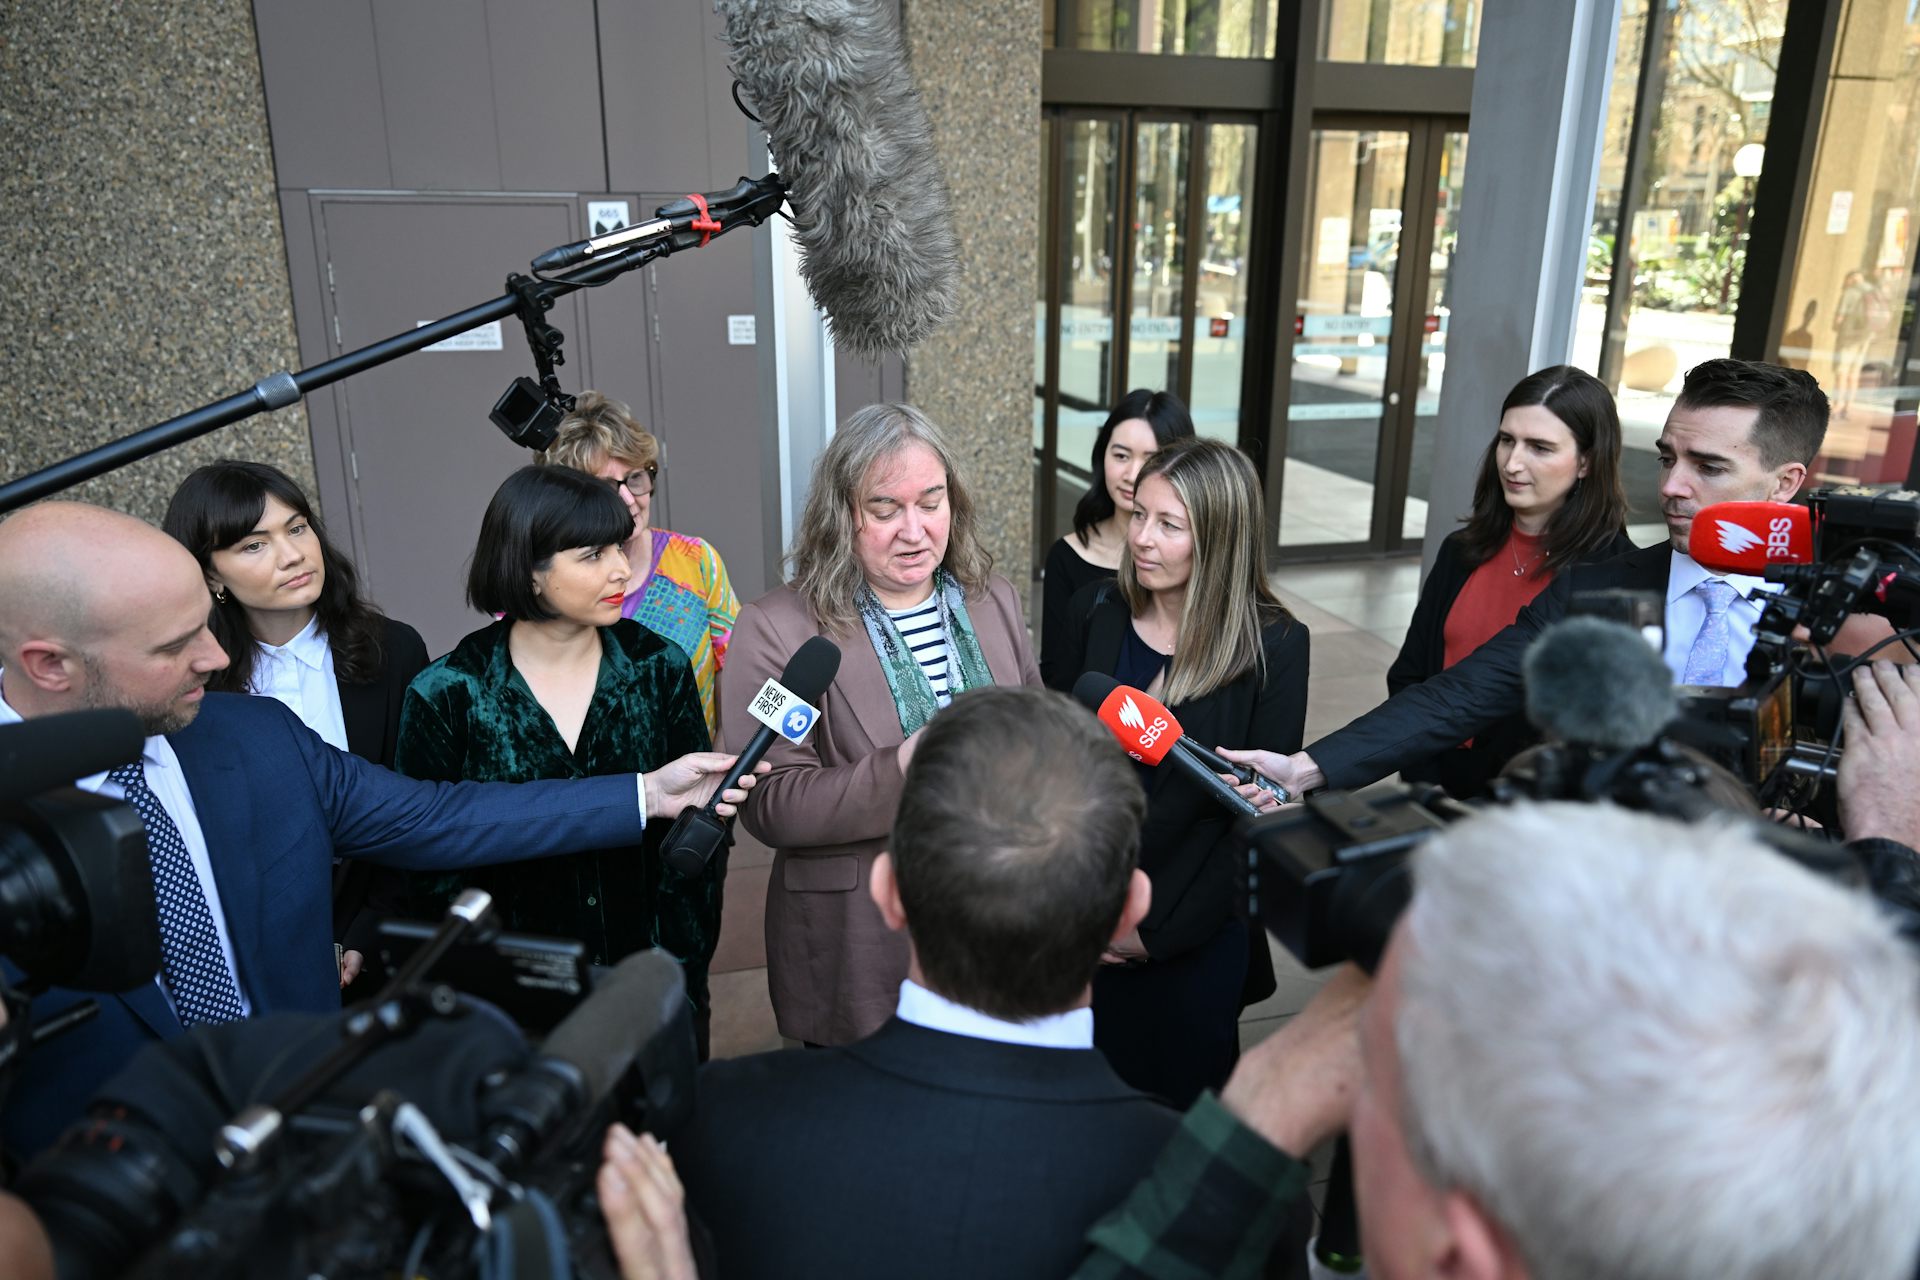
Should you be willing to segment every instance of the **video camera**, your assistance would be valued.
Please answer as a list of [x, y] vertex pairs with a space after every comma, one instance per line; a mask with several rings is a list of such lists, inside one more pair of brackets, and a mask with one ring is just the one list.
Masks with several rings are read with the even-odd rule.
[[[696, 1052], [681, 966], [662, 951], [639, 952], [603, 974], [583, 999], [564, 945], [495, 932], [488, 894], [468, 889], [433, 932], [391, 931], [399, 968], [377, 997], [338, 1015], [283, 1014], [202, 1029], [145, 1050], [95, 1097], [88, 1116], [27, 1168], [17, 1188], [48, 1228], [62, 1277], [331, 1277], [610, 1277], [618, 1274], [592, 1189], [609, 1123], [668, 1133], [692, 1111]], [[535, 1046], [501, 1007], [514, 1007], [553, 1029]], [[462, 994], [433, 974], [487, 977], [491, 988]]]
[[71, 785], [77, 779], [139, 758], [145, 735], [136, 716], [126, 711], [104, 710], [53, 716], [0, 726], [0, 958], [4, 958], [6, 1026], [0, 1033], [0, 1097], [23, 1053], [98, 1012], [92, 1001], [80, 1002], [37, 1026], [30, 1019], [32, 997], [54, 986], [99, 993], [123, 992], [152, 981], [161, 964], [158, 924], [143, 823], [129, 804], [78, 790]]
[[1691, 690], [1685, 701], [1684, 737], [1741, 775], [1765, 806], [1804, 812], [1830, 825], [1834, 818], [1831, 782], [1838, 761], [1840, 710], [1850, 690], [1845, 677], [1864, 656], [1831, 663], [1822, 652], [1852, 614], [1884, 616], [1909, 643], [1920, 618], [1920, 493], [1829, 485], [1808, 492], [1805, 506], [1782, 503], [1725, 503], [1703, 509], [1694, 519], [1688, 553], [1712, 571], [1757, 574], [1780, 587], [1765, 596], [1743, 683], [1736, 688]]

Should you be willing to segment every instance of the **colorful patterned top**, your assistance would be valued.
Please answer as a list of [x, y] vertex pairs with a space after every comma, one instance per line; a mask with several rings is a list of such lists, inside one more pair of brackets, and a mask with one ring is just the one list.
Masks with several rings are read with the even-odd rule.
[[700, 539], [657, 528], [651, 531], [651, 572], [642, 590], [626, 598], [621, 612], [677, 645], [690, 659], [710, 734], [717, 734], [719, 722], [716, 700], [716, 675], [723, 666], [739, 606], [717, 549]]

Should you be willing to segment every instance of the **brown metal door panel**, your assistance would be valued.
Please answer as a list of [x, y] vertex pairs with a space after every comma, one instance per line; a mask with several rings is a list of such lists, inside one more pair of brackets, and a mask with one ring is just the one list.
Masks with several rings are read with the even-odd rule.
[[462, 0], [424, 5], [405, 0], [375, 0], [374, 24], [380, 68], [380, 89], [385, 105], [393, 187], [407, 189], [479, 191], [501, 190], [504, 185], [496, 120], [488, 25], [483, 0]]
[[[531, 461], [531, 454], [509, 443], [488, 420], [488, 410], [511, 379], [534, 371], [519, 324], [510, 319], [501, 323], [501, 350], [422, 351], [348, 379], [334, 387], [357, 530], [356, 549], [371, 595], [386, 611], [418, 628], [436, 655], [485, 621], [463, 603], [465, 579], [482, 512], [506, 473]], [[318, 232], [332, 272], [332, 318], [339, 325], [339, 349], [348, 351], [503, 293], [505, 276], [548, 247], [574, 240], [582, 233], [571, 197], [414, 197], [316, 197]], [[564, 384], [577, 389], [591, 373], [583, 297], [576, 293], [558, 301], [550, 318], [567, 336]], [[608, 289], [639, 288], [637, 276], [607, 285]]]
[[[778, 468], [778, 458], [763, 457], [763, 415], [773, 409], [760, 403], [757, 345], [730, 345], [728, 316], [751, 316], [756, 311], [750, 236], [779, 233], [778, 226], [736, 232], [699, 250], [681, 253], [649, 266], [649, 296], [658, 319], [660, 417], [656, 424], [666, 454], [665, 481], [678, 531], [712, 541], [724, 558], [736, 593], [743, 601], [755, 598], [779, 580], [777, 565], [768, 565], [764, 547], [769, 522], [777, 522], [777, 513], [765, 510], [761, 498], [761, 468]], [[642, 198], [649, 210], [665, 197]], [[756, 332], [757, 343], [771, 341], [769, 334]]]
[[608, 188], [612, 190], [709, 191], [730, 185], [737, 174], [715, 174], [708, 131], [710, 77], [716, 58], [724, 63], [723, 48], [709, 38], [701, 3], [643, 3], [639, 0], [606, 0], [598, 6], [600, 90], [604, 101]]
[[392, 183], [371, 0], [331, 0], [321, 5], [308, 0], [255, 0], [254, 9], [277, 182], [281, 188], [387, 188]]
[[596, 36], [593, 0], [542, 0], [537, 5], [518, 0], [487, 0], [487, 17], [502, 187], [520, 191], [605, 191], [606, 171], [598, 69], [592, 55]]

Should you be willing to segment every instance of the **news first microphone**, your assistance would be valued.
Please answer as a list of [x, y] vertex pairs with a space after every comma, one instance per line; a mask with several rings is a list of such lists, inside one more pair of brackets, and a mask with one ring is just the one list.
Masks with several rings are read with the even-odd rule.
[[1259, 810], [1219, 777], [1222, 772], [1240, 776], [1239, 768], [1184, 735], [1179, 722], [1163, 704], [1138, 689], [1121, 684], [1101, 672], [1087, 672], [1074, 685], [1073, 697], [1094, 711], [1132, 759], [1154, 767], [1168, 761], [1226, 809], [1243, 816], [1256, 816]]
[[835, 677], [842, 657], [838, 646], [818, 635], [807, 640], [792, 656], [777, 679], [769, 679], [754, 696], [749, 710], [762, 725], [706, 805], [681, 811], [662, 846], [666, 864], [685, 875], [701, 872], [728, 837], [728, 823], [715, 812], [721, 793], [735, 786], [740, 778], [750, 773], [777, 740], [802, 744], [819, 716], [818, 703]]
[[1702, 567], [1716, 574], [1733, 573], [1764, 577], [1768, 568], [1812, 563], [1815, 557], [1810, 509], [1797, 504], [1766, 501], [1736, 501], [1706, 505], [1692, 518], [1686, 554]]

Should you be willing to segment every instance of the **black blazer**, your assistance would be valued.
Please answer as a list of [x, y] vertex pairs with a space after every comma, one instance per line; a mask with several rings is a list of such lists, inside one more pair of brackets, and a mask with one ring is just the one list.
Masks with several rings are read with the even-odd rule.
[[1116, 572], [1088, 562], [1073, 549], [1070, 534], [1055, 541], [1045, 559], [1042, 583], [1042, 625], [1039, 638], [1038, 665], [1043, 683], [1048, 687], [1070, 693], [1073, 684], [1083, 672], [1072, 665], [1079, 642], [1071, 631], [1070, 608], [1073, 598], [1083, 589], [1095, 583], [1115, 581]]
[[[1463, 532], [1457, 531], [1444, 539], [1423, 587], [1400, 652], [1385, 676], [1390, 697], [1444, 670], [1446, 622], [1462, 588], [1477, 566], [1465, 558]], [[1399, 770], [1406, 780], [1436, 783], [1460, 799], [1483, 795], [1489, 782], [1512, 757], [1539, 738], [1524, 715], [1508, 715], [1486, 730], [1474, 734], [1472, 747], [1445, 749]], [[1637, 550], [1623, 532], [1577, 563], [1598, 563]]]
[[[394, 766], [403, 697], [413, 678], [429, 664], [427, 650], [421, 635], [409, 625], [387, 617], [383, 622], [381, 671], [374, 681], [358, 684], [335, 679], [350, 753], [389, 769]], [[371, 919], [359, 921], [362, 910], [371, 904], [379, 915], [397, 908], [407, 880], [404, 874], [376, 868], [364, 862], [343, 861], [334, 868], [334, 936], [350, 948], [365, 951], [375, 943]]]
[[389, 618], [383, 620], [382, 668], [376, 680], [362, 684], [336, 680], [349, 749], [354, 754], [390, 769], [394, 763], [403, 697], [413, 678], [428, 665], [429, 659], [423, 639], [415, 629], [405, 623]]
[[[1231, 837], [1232, 817], [1204, 792], [1170, 767], [1154, 770], [1142, 834], [1141, 867], [1153, 882], [1152, 906], [1139, 931], [1150, 956], [1161, 960], [1187, 952], [1210, 940], [1234, 915], [1239, 894]], [[1261, 748], [1283, 754], [1299, 751], [1304, 735], [1310, 650], [1309, 628], [1296, 618], [1285, 617], [1268, 625], [1262, 634], [1267, 674], [1263, 684], [1252, 671], [1210, 695], [1170, 707], [1186, 734], [1207, 747]], [[1130, 613], [1115, 584], [1099, 582], [1080, 591], [1070, 603], [1068, 633], [1073, 639], [1067, 688], [1086, 671], [1116, 672], [1122, 640], [1131, 622]]]
[[722, 1280], [788, 1276], [954, 1278], [1067, 1276], [1083, 1257], [1086, 1230], [1125, 1199], [1177, 1127], [1178, 1115], [1121, 1082], [1099, 1052], [1009, 1045], [932, 1030], [894, 1019], [864, 1041], [816, 1052], [785, 1051], [707, 1064], [699, 1075], [697, 1113], [669, 1140], [691, 1215], [712, 1234]]
[[1306, 748], [1332, 788], [1361, 787], [1476, 735], [1504, 717], [1524, 712], [1522, 661], [1529, 645], [1546, 627], [1566, 615], [1568, 601], [1574, 592], [1610, 589], [1653, 591], [1664, 599], [1671, 560], [1672, 543], [1664, 542], [1599, 563], [1578, 565], [1558, 577], [1503, 630], [1458, 664], [1402, 691], [1377, 708]]

